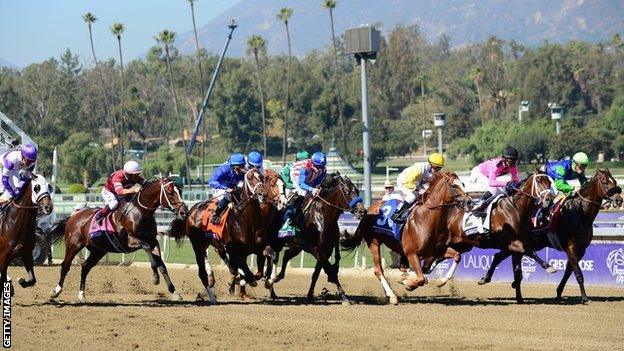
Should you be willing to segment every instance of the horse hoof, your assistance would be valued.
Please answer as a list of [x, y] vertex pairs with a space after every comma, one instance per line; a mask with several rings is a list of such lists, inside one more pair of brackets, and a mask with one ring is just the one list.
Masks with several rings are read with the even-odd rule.
[[235, 286], [234, 284], [230, 284], [228, 290], [229, 294], [232, 295], [235, 293]]
[[435, 285], [439, 288], [443, 287], [447, 282], [447, 280], [437, 280], [435, 283]]
[[18, 282], [21, 287], [24, 288], [30, 287], [35, 285], [35, 281], [28, 281], [23, 278], [19, 278]]
[[264, 285], [266, 289], [272, 289], [273, 287], [273, 283], [269, 280], [265, 280]]
[[249, 285], [249, 286], [253, 287], [257, 287], [257, 282], [254, 278], [254, 280], [252, 280], [248, 283]]
[[78, 298], [81, 303], [84, 303], [85, 301], [85, 296], [84, 291], [79, 291]]
[[589, 299], [586, 297], [582, 297], [581, 300], [581, 304], [586, 305], [589, 303]]
[[555, 268], [551, 266], [547, 268], [546, 271], [549, 274], [553, 274], [557, 272], [557, 268], [556, 270]]
[[412, 292], [410, 291], [414, 291], [417, 287], [418, 286], [413, 286], [408, 284], [404, 284], [406, 285], [406, 290]]
[[391, 296], [389, 300], [390, 304], [394, 305], [398, 305], [398, 298], [395, 296]]
[[517, 305], [518, 304], [524, 304], [525, 302], [523, 298], [516, 298]]
[[518, 285], [517, 284], [515, 281], [511, 283], [511, 287], [514, 289], [516, 289]]
[[490, 280], [491, 279], [487, 278], [484, 277], [480, 279], [477, 283], [479, 285], [484, 285], [490, 282]]
[[181, 295], [178, 293], [172, 293], [171, 296], [171, 300], [174, 301], [181, 301], [182, 299]]
[[155, 285], [159, 285], [160, 279], [158, 274], [153, 274], [152, 277], [152, 284]]
[[350, 300], [346, 299], [344, 299], [343, 301], [342, 299], [341, 305], [344, 306], [350, 306], [351, 304]]

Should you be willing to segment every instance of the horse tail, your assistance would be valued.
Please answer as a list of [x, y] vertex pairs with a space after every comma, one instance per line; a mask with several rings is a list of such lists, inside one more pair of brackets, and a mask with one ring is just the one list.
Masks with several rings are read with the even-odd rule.
[[340, 245], [347, 251], [351, 251], [358, 247], [363, 239], [362, 231], [359, 226], [353, 234], [349, 234], [346, 230], [343, 231], [343, 235], [340, 240]]
[[50, 244], [53, 244], [59, 241], [59, 239], [65, 236], [65, 233], [66, 227], [69, 217], [64, 219], [54, 222], [51, 228], [47, 237], [48, 240]]
[[186, 235], [185, 224], [188, 214], [182, 219], [176, 217], [170, 224], [168, 232], [168, 236], [174, 238], [177, 244], [181, 245], [183, 239]]

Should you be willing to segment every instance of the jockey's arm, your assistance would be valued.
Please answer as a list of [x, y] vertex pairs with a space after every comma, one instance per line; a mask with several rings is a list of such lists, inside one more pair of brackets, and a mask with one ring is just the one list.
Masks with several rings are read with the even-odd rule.
[[582, 186], [589, 181], [588, 180], [586, 176], [585, 177], [585, 173], [580, 173], [582, 174], [578, 174], [577, 176], [581, 186]]
[[299, 187], [303, 190], [307, 192], [311, 192], [314, 188], [312, 187], [306, 183], [306, 180], [308, 176], [308, 170], [304, 167], [302, 167], [300, 171], [299, 182]]
[[559, 191], [560, 191], [566, 195], [570, 195], [574, 190], [574, 187], [566, 182], [566, 180], [562, 178], [555, 180], [555, 188]]
[[213, 189], [220, 189], [225, 190], [229, 188], [226, 186], [224, 181], [226, 177], [224, 173], [221, 168], [218, 168], [210, 179], [209, 184]]
[[497, 174], [496, 170], [492, 169], [488, 175], [489, 182], [489, 186], [494, 188], [499, 187], [497, 188], [504, 187], [506, 184], [506, 182], [500, 181], [497, 178]]
[[514, 166], [510, 168], [511, 180], [514, 182], [519, 182], [520, 180], [518, 173], [518, 169], [517, 166]]

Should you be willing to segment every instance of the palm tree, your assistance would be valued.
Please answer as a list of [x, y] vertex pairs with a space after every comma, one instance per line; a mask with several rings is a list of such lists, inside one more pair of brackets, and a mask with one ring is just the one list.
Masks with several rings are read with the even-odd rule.
[[[194, 2], [198, 0], [187, 0], [190, 6], [193, 26], [194, 33], [194, 37], [197, 50], [198, 70], [199, 70], [200, 92], [199, 96], [201, 100], [204, 93], [204, 82], [202, 66], [202, 57], [198, 39], [194, 10]], [[202, 188], [204, 187], [205, 179], [204, 167], [205, 155], [205, 144], [206, 140], [205, 133], [205, 121], [202, 120], [202, 133], [203, 139], [201, 149], [201, 158], [202, 170], [201, 172]]]
[[123, 24], [116, 22], [110, 28], [112, 34], [117, 38], [118, 44], [120, 64], [120, 79], [121, 83], [120, 96], [120, 116], [121, 116], [118, 128], [120, 144], [120, 159], [123, 160], [124, 156], [124, 131], [126, 120], [124, 110], [124, 78], [123, 74], [124, 72], [122, 51], [121, 42], [121, 36], [123, 33], [125, 28]]
[[470, 70], [469, 74], [475, 85], [477, 91], [477, 95], [480, 114], [481, 114], [481, 119], [483, 125], [485, 121], [485, 119], [483, 107], [483, 103], [481, 91], [481, 84], [483, 80], [483, 75], [481, 69], [477, 67], [475, 67]]
[[104, 95], [104, 99], [105, 115], [109, 120], [111, 131], [111, 149], [112, 163], [113, 169], [116, 169], [116, 162], [115, 145], [114, 141], [115, 137], [115, 129], [116, 131], [114, 120], [110, 113], [110, 109], [108, 100], [108, 96], [102, 73], [97, 59], [94, 47], [92, 32], [92, 24], [97, 20], [96, 16], [89, 12], [82, 16], [83, 20], [87, 23], [89, 32], [90, 42], [92, 53], [96, 68]]
[[170, 49], [175, 39], [176, 33], [170, 30], [166, 29], [154, 37], [158, 44], [162, 44], [165, 51], [166, 62], [170, 83], [170, 87], [172, 94], [175, 109], [180, 128], [182, 144], [184, 152], [186, 173], [189, 181], [189, 190], [190, 188], [190, 170], [188, 156], [186, 152], [186, 145], [184, 137], [184, 129], [181, 115], [179, 107], [179, 104], [174, 82], [170, 56]]
[[336, 98], [338, 107], [339, 119], [341, 131], [341, 137], [342, 143], [343, 153], [346, 157], [348, 163], [349, 155], [347, 147], [346, 130], [344, 115], [342, 104], [342, 100], [340, 88], [340, 74], [339, 70], [337, 52], [337, 48], [334, 25], [333, 10], [337, 4], [337, 0], [324, 0], [322, 6], [328, 10], [330, 18], [330, 22], [332, 35], [333, 53], [336, 84]]
[[248, 38], [247, 45], [247, 54], [253, 53], [256, 67], [256, 71], [258, 86], [259, 91], [261, 100], [261, 110], [263, 133], [263, 151], [265, 156], [267, 153], [267, 143], [266, 139], [267, 135], [266, 125], [265, 106], [265, 101], [260, 70], [259, 58], [259, 54], [266, 55], [266, 49], [267, 44], [265, 39], [258, 35], [253, 35]]
[[293, 13], [293, 9], [285, 7], [280, 9], [277, 19], [283, 22], [285, 26], [287, 38], [288, 46], [288, 66], [287, 71], [286, 94], [285, 112], [284, 119], [283, 146], [282, 147], [282, 165], [284, 166], [286, 162], [286, 146], [288, 134], [288, 119], [289, 103], [290, 83], [292, 60], [291, 42], [290, 38], [289, 25], [288, 27], [289, 20]]

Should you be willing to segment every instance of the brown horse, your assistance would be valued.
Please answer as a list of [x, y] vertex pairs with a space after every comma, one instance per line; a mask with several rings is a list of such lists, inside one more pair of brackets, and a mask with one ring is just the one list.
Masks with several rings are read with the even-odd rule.
[[[327, 176], [320, 187], [320, 193], [312, 199], [303, 215], [304, 219], [301, 228], [303, 244], [299, 244], [295, 238], [289, 239], [289, 247], [284, 254], [281, 271], [275, 279], [269, 279], [268, 287], [272, 290], [272, 285], [285, 277], [285, 273], [288, 261], [299, 254], [303, 249], [313, 255], [317, 261], [314, 270], [310, 287], [307, 295], [308, 301], [313, 299], [315, 285], [322, 268], [328, 277], [328, 281], [336, 284], [344, 305], [350, 303], [338, 279], [338, 272], [340, 259], [338, 218], [343, 211], [352, 212], [359, 220], [365, 215], [366, 210], [361, 201], [358, 190], [348, 177], [343, 177], [338, 172]], [[334, 254], [334, 264], [330, 264], [329, 258]]]
[[[422, 269], [420, 265], [421, 258], [426, 258], [424, 262], [430, 262], [432, 258], [437, 258], [445, 252], [448, 233], [443, 227], [446, 220], [444, 206], [459, 206], [467, 209], [471, 206], [472, 200], [465, 192], [461, 183], [456, 175], [451, 172], [437, 172], [431, 180], [429, 188], [423, 196], [422, 203], [414, 208], [408, 218], [403, 234], [403, 243], [407, 243], [407, 248], [419, 264], [411, 263], [422, 273]], [[407, 265], [403, 244], [390, 235], [377, 232], [373, 229], [381, 203], [381, 201], [369, 207], [367, 215], [359, 224], [353, 235], [345, 234], [345, 238], [340, 242], [346, 250], [352, 250], [359, 246], [361, 241], [365, 240], [371, 253], [374, 266], [374, 274], [379, 280], [391, 304], [398, 304], [398, 299], [385, 278], [381, 260], [381, 245], [383, 244], [393, 251], [401, 255], [402, 264]], [[416, 226], [434, 228], [434, 231], [417, 231]], [[426, 233], [417, 240], [413, 238], [421, 232]], [[416, 284], [424, 285], [424, 275], [422, 283], [418, 282]], [[415, 219], [422, 218], [421, 222]]]
[[[261, 206], [267, 198], [267, 192], [263, 181], [263, 177], [257, 170], [253, 169], [246, 172], [242, 188], [232, 194], [234, 207], [228, 216], [220, 239], [205, 231], [202, 219], [211, 200], [195, 204], [185, 218], [178, 218], [173, 221], [169, 229], [169, 235], [173, 237], [179, 242], [187, 235], [193, 247], [198, 268], [198, 275], [209, 297], [212, 304], [216, 303], [216, 298], [212, 289], [215, 283], [213, 270], [209, 262], [206, 271], [206, 251], [209, 246], [213, 246], [227, 265], [231, 274], [230, 283], [230, 292], [233, 293], [235, 281], [239, 271], [242, 271], [243, 278], [238, 281], [241, 286], [248, 284], [252, 286], [257, 286], [255, 277], [247, 264], [246, 259], [248, 255], [257, 252], [257, 247], [265, 248], [264, 238], [264, 229], [261, 214]], [[246, 298], [243, 290], [240, 297]]]
[[[581, 303], [589, 301], [585, 291], [583, 275], [578, 263], [582, 258], [593, 237], [593, 223], [601, 206], [602, 200], [609, 200], [619, 207], [622, 203], [621, 189], [607, 168], [599, 168], [594, 177], [573, 196], [565, 199], [558, 221], [556, 232], [561, 247], [557, 248], [553, 246], [545, 235], [529, 237], [532, 246], [536, 251], [548, 247], [564, 250], [568, 258], [564, 275], [557, 289], [557, 298], [561, 299], [564, 288], [572, 272], [574, 272], [581, 291]], [[502, 261], [512, 254], [507, 250], [502, 250], [495, 254], [491, 265], [486, 274], [479, 283], [484, 284], [490, 282], [495, 269]]]
[[52, 211], [53, 206], [50, 194], [52, 190], [44, 176], [34, 175], [21, 196], [2, 205], [0, 220], [0, 282], [11, 281], [7, 274], [7, 269], [13, 258], [20, 257], [28, 274], [28, 280], [21, 278], [17, 281], [24, 288], [35, 285], [36, 281], [34, 272], [32, 252], [35, 246], [37, 236], [35, 232], [37, 224], [37, 214], [49, 215]]
[[180, 191], [172, 180], [165, 178], [159, 178], [154, 180], [144, 183], [141, 191], [129, 200], [124, 199], [120, 201], [118, 209], [112, 213], [112, 221], [116, 232], [120, 234], [116, 239], [111, 239], [111, 247], [107, 249], [94, 246], [89, 233], [93, 217], [97, 213], [98, 209], [87, 208], [73, 214], [69, 217], [55, 223], [50, 233], [50, 238], [53, 243], [64, 237], [66, 247], [65, 256], [61, 266], [61, 274], [58, 284], [52, 293], [51, 298], [57, 298], [62, 291], [65, 278], [70, 269], [72, 261], [82, 248], [86, 247], [89, 252], [88, 257], [82, 265], [79, 300], [84, 301], [84, 294], [87, 276], [89, 272], [107, 252], [121, 252], [126, 253], [136, 251], [138, 247], [128, 247], [128, 235], [138, 239], [148, 254], [153, 272], [152, 281], [155, 286], [159, 283], [159, 270], [165, 280], [169, 291], [172, 295], [172, 299], [177, 300], [182, 299], [176, 292], [161, 256], [157, 235], [157, 229], [154, 214], [157, 208], [162, 207], [176, 212], [178, 217], [185, 216], [188, 211], [186, 205], [182, 202]]

